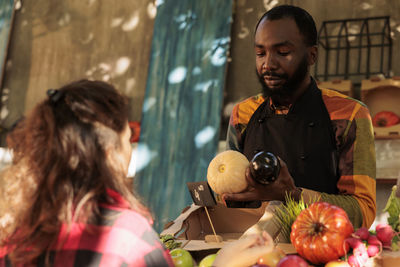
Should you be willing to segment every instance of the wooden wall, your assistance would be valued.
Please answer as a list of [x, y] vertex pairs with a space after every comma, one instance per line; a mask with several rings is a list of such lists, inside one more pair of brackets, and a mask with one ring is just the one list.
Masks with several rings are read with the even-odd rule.
[[48, 88], [57, 88], [71, 81], [83, 78], [98, 79], [110, 82], [129, 97], [131, 102], [130, 115], [130, 120], [140, 120], [147, 76], [154, 21], [156, 14], [155, 0], [116, 1], [112, 0], [71, 0], [67, 1], [33, 0], [21, 1], [22, 5], [16, 10], [14, 22], [3, 85], [3, 94], [9, 98], [3, 105], [7, 115], [2, 117], [2, 125], [6, 128], [12, 125], [15, 121], [43, 98]]

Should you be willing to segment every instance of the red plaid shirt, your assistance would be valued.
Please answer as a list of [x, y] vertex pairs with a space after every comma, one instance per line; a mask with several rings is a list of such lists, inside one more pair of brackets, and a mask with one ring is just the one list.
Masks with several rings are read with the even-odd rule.
[[[144, 217], [129, 208], [129, 204], [115, 191], [109, 190], [107, 192], [115, 201], [115, 205], [104, 204], [100, 205], [101, 215], [94, 224], [72, 223], [69, 234], [67, 234], [67, 225], [62, 225], [58, 239], [60, 244], [63, 244], [61, 248], [52, 250], [50, 254], [50, 258], [51, 266], [60, 266], [64, 267], [83, 266], [109, 267], [116, 266], [133, 266], [137, 267], [160, 266], [174, 266], [171, 257], [160, 242], [158, 236], [149, 223]], [[6, 248], [0, 249], [0, 267], [12, 266], [4, 252]], [[44, 266], [44, 256], [39, 258], [37, 266]]]

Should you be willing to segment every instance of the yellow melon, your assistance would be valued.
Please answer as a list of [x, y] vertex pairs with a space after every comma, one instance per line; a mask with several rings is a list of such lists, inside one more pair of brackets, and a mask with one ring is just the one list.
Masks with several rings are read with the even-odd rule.
[[249, 165], [249, 161], [247, 159], [242, 153], [233, 150], [229, 150], [218, 154], [219, 155], [215, 156], [208, 166], [207, 177], [208, 182], [213, 191], [218, 194], [229, 193], [237, 193], [242, 191], [246, 189], [248, 184], [245, 177], [245, 173], [246, 169]]

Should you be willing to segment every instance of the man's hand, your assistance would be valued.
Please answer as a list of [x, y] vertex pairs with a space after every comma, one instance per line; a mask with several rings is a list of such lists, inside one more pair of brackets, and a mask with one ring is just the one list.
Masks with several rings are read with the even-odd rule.
[[254, 200], [268, 201], [277, 200], [284, 201], [286, 193], [291, 194], [294, 199], [297, 200], [299, 199], [301, 194], [301, 190], [295, 186], [293, 179], [288, 170], [287, 166], [285, 162], [279, 158], [281, 167], [278, 179], [268, 185], [264, 185], [257, 182], [252, 178], [249, 167], [246, 170], [246, 179], [249, 185], [247, 189], [241, 193], [227, 194], [223, 194], [222, 197], [224, 200], [235, 201], [256, 201]]

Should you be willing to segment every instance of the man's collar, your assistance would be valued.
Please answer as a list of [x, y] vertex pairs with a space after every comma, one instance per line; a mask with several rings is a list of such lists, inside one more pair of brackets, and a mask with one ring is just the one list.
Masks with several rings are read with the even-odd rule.
[[269, 104], [270, 108], [274, 114], [286, 114], [288, 113], [290, 108], [293, 105], [291, 104], [288, 106], [276, 106], [273, 102], [272, 98], [269, 98]]
[[[269, 106], [273, 113], [276, 114], [287, 114], [294, 103], [293, 103], [286, 105], [275, 105], [271, 97], [269, 97]], [[295, 102], [296, 102], [304, 96], [304, 94], [310, 90], [310, 88], [316, 87], [316, 83], [313, 77], [311, 75], [310, 78], [310, 82], [309, 84], [302, 94], [298, 96]]]

